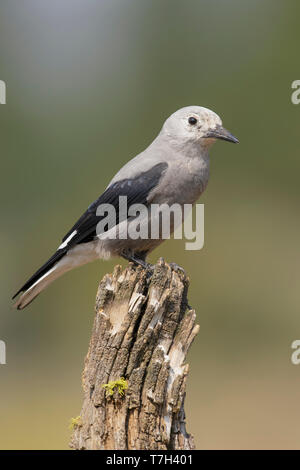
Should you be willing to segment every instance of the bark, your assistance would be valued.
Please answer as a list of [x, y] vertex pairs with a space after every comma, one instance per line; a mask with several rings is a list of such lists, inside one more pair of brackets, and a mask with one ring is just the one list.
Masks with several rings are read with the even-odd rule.
[[[187, 352], [200, 327], [195, 324], [196, 312], [189, 308], [187, 301], [188, 279], [184, 272], [176, 271], [160, 259], [152, 274], [130, 263], [123, 271], [121, 266], [116, 266], [113, 273], [105, 275], [99, 286], [96, 299], [96, 314], [88, 352], [85, 362], [83, 376], [84, 399], [81, 414], [74, 427], [70, 445], [73, 449], [90, 449], [129, 450], [146, 449], [151, 450], [194, 449], [193, 437], [186, 432], [184, 407], [185, 389], [189, 366], [185, 362]], [[113, 395], [109, 396], [103, 385], [125, 377], [128, 387], [122, 396], [115, 387]]]

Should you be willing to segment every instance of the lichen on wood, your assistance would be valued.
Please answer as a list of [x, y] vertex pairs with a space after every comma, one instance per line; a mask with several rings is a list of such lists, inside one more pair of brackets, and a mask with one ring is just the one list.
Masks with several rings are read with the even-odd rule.
[[[185, 361], [187, 352], [199, 329], [195, 322], [195, 311], [189, 308], [187, 301], [188, 279], [185, 273], [173, 269], [160, 258], [152, 273], [130, 263], [123, 271], [121, 266], [116, 266], [113, 273], [105, 275], [98, 288], [95, 307], [96, 313], [88, 353], [85, 360], [83, 379], [84, 400], [80, 415], [81, 419], [80, 426], [74, 428], [70, 445], [74, 449], [147, 450], [194, 449], [193, 437], [186, 432], [184, 406], [186, 382], [189, 368]], [[126, 381], [128, 387], [120, 394], [117, 387], [111, 388], [112, 393], [106, 393], [105, 384], [111, 384], [122, 379]]]

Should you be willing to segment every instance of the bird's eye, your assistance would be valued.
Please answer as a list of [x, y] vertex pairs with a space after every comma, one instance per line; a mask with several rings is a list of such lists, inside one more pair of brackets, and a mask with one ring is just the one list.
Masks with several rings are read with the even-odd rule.
[[188, 120], [189, 124], [194, 125], [197, 123], [197, 119], [194, 117], [190, 117]]

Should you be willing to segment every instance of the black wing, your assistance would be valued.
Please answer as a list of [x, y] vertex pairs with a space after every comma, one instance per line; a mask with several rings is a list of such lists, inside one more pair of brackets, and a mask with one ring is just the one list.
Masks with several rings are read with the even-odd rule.
[[96, 235], [96, 228], [98, 224], [104, 216], [97, 216], [96, 212], [99, 205], [108, 203], [114, 206], [117, 215], [119, 211], [119, 196], [127, 196], [127, 205], [129, 206], [136, 203], [147, 204], [147, 199], [149, 194], [157, 185], [168, 166], [165, 162], [157, 164], [147, 171], [141, 173], [134, 178], [130, 179], [124, 179], [116, 182], [109, 186], [101, 196], [89, 206], [87, 210], [78, 220], [64, 237], [62, 242], [66, 241], [75, 230], [77, 232], [63, 248], [59, 248], [53, 256], [24, 284], [14, 296], [13, 299], [21, 292], [27, 290], [61, 259], [69, 249], [80, 243], [86, 243], [95, 239]]

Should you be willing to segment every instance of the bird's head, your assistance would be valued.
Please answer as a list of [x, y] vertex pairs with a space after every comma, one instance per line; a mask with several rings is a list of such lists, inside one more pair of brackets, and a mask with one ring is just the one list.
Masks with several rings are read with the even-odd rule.
[[208, 147], [214, 143], [216, 139], [220, 139], [234, 143], [238, 143], [238, 139], [222, 126], [222, 122], [219, 116], [212, 111], [206, 108], [198, 106], [190, 106], [178, 110], [169, 117], [165, 122], [162, 129], [162, 134], [166, 135], [174, 142], [183, 143], [195, 143], [204, 147]]

